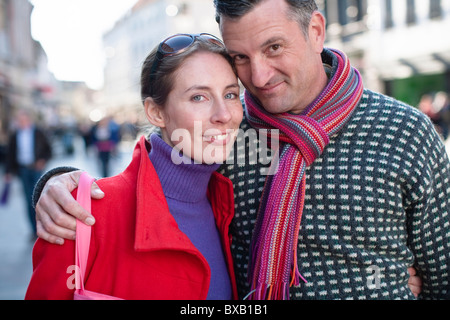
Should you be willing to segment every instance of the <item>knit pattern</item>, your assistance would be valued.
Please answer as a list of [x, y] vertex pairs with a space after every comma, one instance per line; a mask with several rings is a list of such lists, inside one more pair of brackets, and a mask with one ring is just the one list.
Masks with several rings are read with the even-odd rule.
[[[415, 299], [407, 285], [408, 278], [407, 267], [414, 265], [421, 274], [423, 281], [422, 298], [448, 298], [450, 257], [450, 163], [443, 144], [429, 119], [417, 110], [398, 101], [380, 94], [366, 90], [352, 117], [341, 131], [330, 137], [330, 141], [322, 154], [305, 171], [306, 180], [305, 201], [297, 248], [298, 265], [300, 273], [309, 281], [290, 288], [290, 299]], [[240, 134], [234, 152], [235, 164], [224, 164], [219, 171], [229, 177], [234, 183], [236, 212], [231, 228], [233, 236], [233, 253], [241, 299], [251, 291], [247, 276], [250, 245], [258, 208], [266, 178], [266, 164], [250, 162], [261, 150], [251, 140], [252, 135]], [[252, 128], [245, 117], [240, 128], [245, 132]]]
[[304, 173], [307, 166], [311, 165], [322, 152], [329, 141], [329, 137], [343, 127], [350, 117], [361, 97], [363, 89], [361, 77], [356, 69], [352, 68], [346, 55], [340, 51], [325, 49], [322, 56], [331, 59], [334, 74], [320, 96], [300, 115], [286, 113], [274, 115], [269, 113], [247, 92], [245, 93], [246, 115], [253, 128], [268, 129], [268, 136], [272, 137], [272, 129], [276, 130], [277, 137], [284, 142], [279, 151], [280, 162], [272, 165], [279, 169], [267, 178], [262, 197], [251, 247], [250, 275], [254, 299], [289, 299], [289, 285], [298, 285], [301, 275], [298, 271], [296, 249], [300, 224], [303, 210], [306, 180]]

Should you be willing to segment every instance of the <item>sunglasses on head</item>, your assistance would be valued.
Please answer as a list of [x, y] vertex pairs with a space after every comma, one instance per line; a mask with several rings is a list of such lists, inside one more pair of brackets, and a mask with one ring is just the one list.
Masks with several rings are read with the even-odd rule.
[[199, 34], [177, 34], [170, 37], [161, 42], [159, 46], [157, 51], [155, 60], [152, 66], [150, 76], [150, 82], [152, 82], [156, 72], [161, 62], [164, 58], [168, 56], [172, 56], [183, 53], [192, 46], [195, 42], [197, 38], [201, 38], [218, 46], [224, 48], [224, 45], [222, 41], [214, 35], [206, 33], [201, 33]]

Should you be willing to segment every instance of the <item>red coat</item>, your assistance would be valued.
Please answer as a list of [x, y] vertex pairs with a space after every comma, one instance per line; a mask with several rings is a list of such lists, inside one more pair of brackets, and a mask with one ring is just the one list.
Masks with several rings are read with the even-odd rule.
[[[125, 299], [192, 300], [206, 299], [210, 281], [210, 269], [207, 261], [178, 227], [168, 208], [158, 177], [148, 156], [150, 145], [143, 137], [135, 148], [132, 161], [126, 170], [118, 176], [100, 180], [96, 182], [105, 193], [105, 199], [92, 201], [92, 211], [97, 223], [92, 228], [91, 244], [87, 266], [85, 289]], [[75, 264], [75, 248], [74, 241], [67, 241], [63, 246], [55, 245], [39, 239], [33, 248], [33, 273], [25, 299], [72, 299], [74, 291], [73, 286], [74, 271], [69, 267]], [[215, 172], [211, 179], [208, 192], [220, 234], [233, 290], [233, 298], [238, 298], [230, 246], [229, 226], [234, 214], [234, 197], [232, 184], [230, 180]]]

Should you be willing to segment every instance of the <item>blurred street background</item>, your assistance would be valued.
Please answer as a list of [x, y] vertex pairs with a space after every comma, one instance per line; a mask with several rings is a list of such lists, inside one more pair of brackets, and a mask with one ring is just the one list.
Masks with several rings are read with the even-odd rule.
[[[12, 182], [8, 201], [6, 205], [0, 205], [0, 300], [23, 300], [30, 278], [32, 270], [31, 252], [35, 239], [26, 215], [26, 210], [23, 192], [19, 179], [15, 178]], [[48, 168], [53, 168], [59, 166], [75, 166], [87, 171], [94, 177], [102, 177], [101, 165], [93, 148], [89, 148], [86, 153], [85, 146], [81, 136], [75, 136], [73, 142], [74, 152], [69, 155], [63, 152], [63, 144], [59, 141], [54, 141], [53, 145], [56, 150], [56, 155], [48, 164]], [[119, 144], [116, 152], [111, 159], [111, 168], [110, 175], [117, 174], [125, 169], [130, 160], [134, 146], [134, 142], [130, 141], [124, 141]], [[0, 173], [0, 181], [3, 181], [3, 173]]]
[[[48, 136], [54, 151], [46, 169], [68, 164], [83, 169], [98, 177], [112, 175], [122, 170], [128, 162], [136, 139], [141, 133], [140, 128], [146, 124], [139, 93], [139, 77], [141, 64], [153, 47], [170, 34], [208, 32], [220, 37], [212, 0], [0, 0], [0, 194], [3, 190], [9, 135], [18, 128], [14, 115], [17, 110], [27, 110], [35, 116], [35, 122]], [[450, 37], [444, 35], [450, 30], [450, 0], [316, 0], [327, 21], [327, 46], [343, 50], [362, 74], [365, 87], [394, 97], [420, 109], [431, 118], [450, 152]], [[23, 299], [31, 273], [32, 234], [27, 217], [23, 191], [18, 178], [13, 177], [7, 205], [0, 205], [0, 299]], [[98, 141], [103, 137], [111, 138], [107, 145], [111, 147], [106, 157], [111, 157], [108, 168], [102, 165], [106, 161], [105, 154], [100, 158]]]

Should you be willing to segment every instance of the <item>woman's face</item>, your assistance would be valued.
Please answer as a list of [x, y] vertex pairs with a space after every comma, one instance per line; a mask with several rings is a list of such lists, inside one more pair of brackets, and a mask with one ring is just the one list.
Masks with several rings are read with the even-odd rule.
[[230, 65], [225, 58], [218, 54], [209, 52], [197, 52], [185, 60], [183, 64], [175, 73], [173, 89], [169, 94], [166, 104], [161, 111], [165, 123], [161, 126], [162, 136], [165, 142], [179, 150], [187, 157], [193, 158], [196, 162], [209, 164], [216, 163], [223, 163], [232, 149], [243, 114], [243, 109], [239, 98], [240, 90], [237, 78]]

